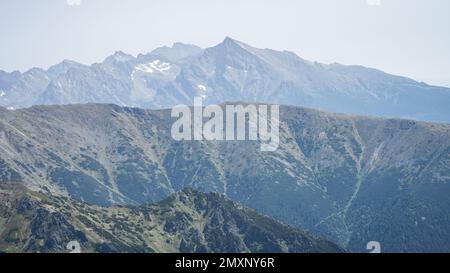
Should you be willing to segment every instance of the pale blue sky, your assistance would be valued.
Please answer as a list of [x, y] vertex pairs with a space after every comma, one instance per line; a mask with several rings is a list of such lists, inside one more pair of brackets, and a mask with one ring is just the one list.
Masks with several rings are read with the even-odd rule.
[[[17, 70], [23, 71], [35, 66], [46, 68], [65, 59], [70, 59], [88, 64], [101, 61], [116, 50], [121, 50], [134, 55], [148, 52], [161, 45], [170, 45], [177, 41], [196, 44], [203, 47], [213, 46], [229, 36], [258, 47], [293, 51], [305, 59], [327, 63], [360, 64], [381, 69], [387, 72], [406, 76], [433, 84], [450, 86], [450, 0], [279, 0], [274, 1], [252, 0], [92, 0], [82, 0], [80, 5], [68, 5], [67, 1], [75, 3], [80, 0], [0, 0], [0, 69], [8, 71]], [[368, 1], [375, 3], [380, 1], [380, 5], [368, 5]]]

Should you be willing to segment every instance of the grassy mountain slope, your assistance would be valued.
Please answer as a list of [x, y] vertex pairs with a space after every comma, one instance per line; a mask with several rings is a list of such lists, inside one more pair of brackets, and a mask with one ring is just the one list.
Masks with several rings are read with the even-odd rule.
[[449, 224], [450, 199], [445, 193], [450, 192], [450, 125], [395, 119], [383, 119], [342, 115], [301, 108], [282, 106], [280, 110], [280, 146], [276, 152], [261, 152], [260, 143], [252, 141], [175, 141], [171, 138], [170, 129], [174, 120], [167, 110], [154, 111], [108, 105], [89, 104], [61, 106], [42, 106], [12, 111], [0, 110], [0, 181], [21, 181], [32, 189], [48, 188], [52, 193], [99, 205], [122, 204], [141, 204], [159, 201], [188, 186], [207, 192], [219, 192], [236, 201], [283, 222], [321, 235], [354, 251], [365, 251], [366, 243], [373, 240], [380, 241], [386, 251], [448, 251], [450, 247]]
[[149, 205], [121, 207], [100, 207], [78, 202], [65, 198], [28, 190], [19, 184], [0, 184], [0, 252], [67, 252], [66, 245], [71, 241], [78, 241], [81, 245], [81, 250], [85, 252], [338, 252], [343, 251], [332, 243], [260, 215], [253, 210], [237, 205], [218, 194], [205, 194], [189, 189], [179, 192], [156, 204]]

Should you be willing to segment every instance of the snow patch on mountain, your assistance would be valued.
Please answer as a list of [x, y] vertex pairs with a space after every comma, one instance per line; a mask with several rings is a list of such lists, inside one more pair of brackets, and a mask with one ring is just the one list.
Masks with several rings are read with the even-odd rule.
[[2, 90], [0, 90], [0, 97], [2, 97], [6, 95], [6, 93]]
[[149, 65], [151, 64], [140, 64], [135, 67], [135, 71], [139, 71], [147, 73], [153, 73], [153, 70], [151, 66]]
[[159, 60], [155, 60], [149, 64], [154, 69], [160, 72], [162, 72], [167, 71], [171, 69], [171, 67], [170, 63], [163, 62]]
[[206, 86], [205, 86], [201, 84], [200, 84], [196, 86], [198, 87], [198, 89], [202, 91], [206, 91], [207, 90]]
[[323, 64], [307, 61], [291, 52], [256, 48], [228, 37], [220, 44], [203, 50], [195, 46], [176, 44], [172, 47], [163, 47], [144, 55], [133, 56], [120, 51], [106, 58], [104, 62], [87, 66], [66, 60], [46, 71], [42, 69], [32, 69], [24, 73], [17, 72], [9, 73], [0, 71], [1, 82], [9, 84], [0, 86], [7, 94], [0, 98], [0, 105], [20, 108], [43, 104], [73, 104], [90, 102], [115, 103], [114, 95], [131, 105], [147, 108], [166, 108], [192, 100], [194, 96], [207, 95], [209, 103], [221, 103], [225, 101], [266, 102], [281, 104], [298, 105], [351, 114], [410, 118], [429, 121], [449, 122], [450, 88], [431, 86], [402, 77], [391, 75], [378, 70], [359, 66], [349, 66], [337, 64]]
[[137, 71], [143, 72], [146, 73], [153, 73], [156, 71], [162, 73], [163, 73], [171, 69], [171, 64], [166, 62], [163, 62], [159, 60], [155, 60], [149, 63], [145, 63], [136, 65], [132, 74], [132, 78], [134, 76], [133, 74]]

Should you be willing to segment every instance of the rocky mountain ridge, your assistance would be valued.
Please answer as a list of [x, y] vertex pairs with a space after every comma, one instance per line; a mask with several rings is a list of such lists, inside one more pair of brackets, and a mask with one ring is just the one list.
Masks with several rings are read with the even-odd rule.
[[380, 241], [385, 251], [448, 251], [450, 243], [448, 233], [450, 201], [447, 195], [450, 185], [450, 125], [405, 120], [370, 118], [329, 113], [309, 109], [281, 106], [280, 111], [280, 147], [274, 152], [261, 152], [258, 141], [175, 141], [171, 138], [170, 129], [173, 122], [169, 110], [149, 110], [97, 104], [61, 106], [39, 106], [13, 111], [0, 108], [0, 181], [20, 181], [35, 190], [46, 188], [54, 194], [70, 197], [77, 200], [100, 205], [122, 204], [133, 205], [157, 202], [188, 186], [206, 192], [220, 192], [230, 198], [278, 220], [323, 236], [353, 251], [364, 251], [367, 241]]

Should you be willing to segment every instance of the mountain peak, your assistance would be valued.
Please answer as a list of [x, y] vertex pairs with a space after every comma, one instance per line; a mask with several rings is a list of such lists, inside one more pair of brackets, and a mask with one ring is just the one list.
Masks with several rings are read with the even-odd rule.
[[195, 45], [191, 44], [184, 43], [180, 42], [175, 42], [173, 43], [171, 48], [174, 49], [193, 49], [193, 48], [197, 49], [201, 49], [201, 48]]
[[68, 59], [64, 59], [61, 63], [62, 64], [78, 64], [78, 63], [72, 60]]
[[256, 48], [249, 45], [245, 43], [232, 38], [228, 36], [221, 42], [221, 43], [214, 47], [212, 48], [222, 48], [227, 50], [237, 50], [242, 51], [242, 50], [253, 55], [258, 55], [257, 53], [259, 49]]
[[236, 41], [232, 38], [228, 36], [227, 35], [223, 41], [223, 43], [234, 42]]
[[152, 51], [146, 55], [141, 55], [137, 58], [141, 58], [150, 55], [158, 55], [166, 57], [169, 61], [176, 62], [182, 61], [191, 57], [197, 56], [203, 52], [203, 49], [195, 45], [182, 43], [178, 42], [174, 42], [172, 47], [165, 46], [157, 48]]
[[46, 71], [53, 77], [57, 76], [64, 73], [65, 73], [72, 68], [76, 67], [80, 67], [83, 66], [83, 65], [79, 63], [68, 59], [64, 59], [63, 61], [58, 64], [52, 66]]
[[114, 52], [113, 56], [116, 56], [121, 57], [129, 55], [124, 52], [120, 50], [118, 50]]
[[209, 50], [218, 51], [218, 54], [222, 54], [223, 52], [236, 51], [238, 52], [241, 51], [251, 52], [252, 47], [246, 44], [234, 39], [227, 36], [223, 41], [215, 46], [211, 47], [206, 50]]
[[133, 56], [122, 51], [114, 51], [116, 52], [112, 55], [106, 58], [105, 61], [106, 63], [117, 62], [126, 62], [131, 60], [135, 58]]
[[190, 196], [194, 196], [200, 194], [200, 193], [191, 187], [186, 187], [180, 191], [179, 194], [184, 195]]
[[232, 38], [228, 36], [226, 37], [225, 38], [221, 44], [228, 45], [236, 45], [242, 47], [244, 47], [249, 46], [244, 43]]
[[[246, 208], [231, 205], [221, 206], [208, 194], [196, 193], [196, 197], [202, 200], [195, 203], [180, 203], [174, 198], [148, 205], [121, 207], [101, 207], [79, 202], [63, 197], [57, 197], [14, 185], [5, 185], [1, 183], [0, 188], [0, 223], [9, 223], [1, 226], [0, 242], [5, 249], [12, 252], [66, 252], [65, 245], [71, 240], [79, 241], [86, 252], [253, 252], [343, 252], [344, 250], [332, 242], [312, 235], [299, 229], [295, 229]], [[120, 215], [128, 215], [126, 219], [126, 232], [122, 232], [123, 220]], [[89, 222], [83, 221], [88, 215], [96, 215]], [[10, 239], [11, 234], [15, 234], [15, 240]], [[226, 201], [230, 204], [234, 204], [231, 200]]]

